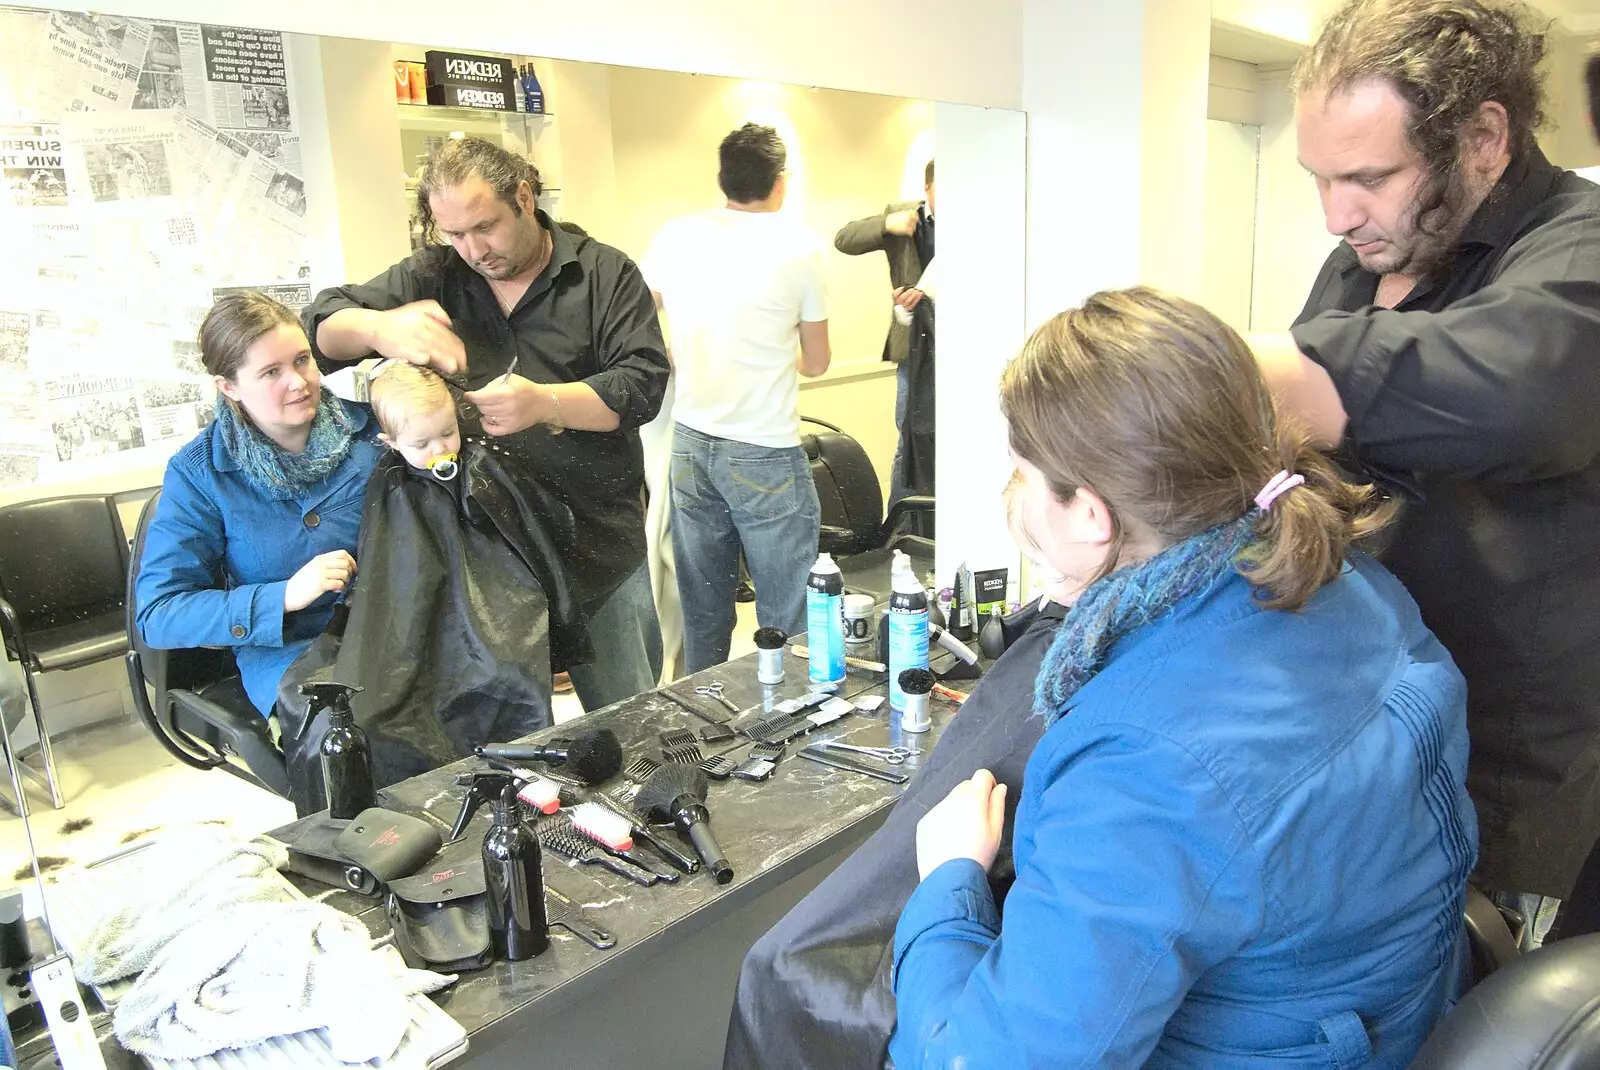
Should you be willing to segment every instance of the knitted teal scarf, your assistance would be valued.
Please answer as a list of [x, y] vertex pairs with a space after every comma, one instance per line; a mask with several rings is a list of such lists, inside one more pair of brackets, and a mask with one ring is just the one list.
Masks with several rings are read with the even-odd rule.
[[1201, 591], [1234, 567], [1240, 554], [1255, 538], [1254, 526], [1261, 512], [1253, 508], [1244, 517], [1215, 527], [1172, 546], [1144, 562], [1114, 572], [1090, 586], [1070, 609], [1041, 667], [1035, 690], [1035, 710], [1049, 726], [1066, 714], [1075, 695], [1101, 668], [1116, 641], [1162, 616], [1180, 601]]
[[301, 492], [329, 477], [338, 469], [350, 451], [354, 427], [338, 398], [323, 386], [307, 446], [300, 454], [290, 453], [271, 441], [219, 393], [215, 405], [216, 422], [225, 447], [250, 481], [263, 490]]

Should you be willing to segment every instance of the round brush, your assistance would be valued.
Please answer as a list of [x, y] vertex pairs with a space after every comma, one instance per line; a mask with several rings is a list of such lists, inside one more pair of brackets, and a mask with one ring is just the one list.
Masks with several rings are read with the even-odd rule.
[[565, 771], [586, 784], [595, 784], [615, 776], [622, 769], [623, 753], [616, 735], [609, 729], [601, 728], [584, 732], [572, 737], [556, 737], [544, 744], [502, 745], [486, 745], [475, 749], [479, 757], [539, 762]]
[[690, 840], [703, 863], [720, 885], [730, 882], [735, 874], [710, 829], [710, 816], [704, 802], [708, 789], [706, 774], [696, 766], [669, 763], [654, 771], [641, 787], [634, 799], [634, 806], [653, 821], [672, 824]]

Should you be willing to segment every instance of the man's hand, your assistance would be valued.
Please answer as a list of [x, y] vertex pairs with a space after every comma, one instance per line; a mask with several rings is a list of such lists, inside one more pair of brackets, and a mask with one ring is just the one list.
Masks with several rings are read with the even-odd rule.
[[990, 770], [980, 769], [972, 778], [957, 785], [946, 798], [930, 810], [917, 824], [916, 842], [919, 876], [924, 878], [946, 861], [959, 858], [971, 858], [987, 871], [994, 861], [1003, 832], [1006, 787], [997, 783]]
[[884, 226], [885, 233], [906, 237], [914, 236], [918, 222], [918, 213], [916, 209], [909, 209], [890, 213], [885, 217]]
[[509, 435], [526, 429], [543, 420], [547, 413], [548, 386], [542, 394], [540, 386], [525, 378], [515, 374], [499, 378], [482, 388], [464, 395], [464, 399], [481, 410], [484, 433], [493, 436]]
[[894, 289], [892, 293], [894, 304], [908, 312], [913, 311], [924, 297], [924, 292], [914, 287], [900, 287]]
[[373, 350], [382, 356], [432, 367], [443, 375], [458, 374], [466, 369], [466, 356], [463, 344], [451, 328], [451, 320], [443, 308], [432, 299], [409, 303], [377, 314], [372, 338]]
[[344, 591], [356, 572], [356, 561], [346, 550], [336, 550], [313, 558], [288, 580], [284, 594], [284, 608], [287, 613], [304, 609], [327, 592]]

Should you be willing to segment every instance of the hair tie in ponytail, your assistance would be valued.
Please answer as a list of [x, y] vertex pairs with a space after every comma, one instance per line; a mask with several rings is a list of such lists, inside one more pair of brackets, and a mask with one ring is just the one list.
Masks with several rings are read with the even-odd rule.
[[1276, 474], [1256, 496], [1254, 500], [1257, 507], [1264, 512], [1269, 510], [1276, 499], [1290, 490], [1305, 483], [1304, 475], [1292, 474], [1286, 469]]

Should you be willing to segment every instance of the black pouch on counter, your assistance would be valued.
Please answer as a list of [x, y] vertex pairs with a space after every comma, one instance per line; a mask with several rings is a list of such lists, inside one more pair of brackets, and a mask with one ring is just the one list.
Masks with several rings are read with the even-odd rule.
[[416, 873], [441, 850], [442, 836], [434, 826], [418, 818], [379, 807], [372, 807], [358, 814], [336, 838], [335, 845], [339, 851], [384, 884]]
[[422, 872], [390, 883], [385, 909], [395, 936], [395, 944], [409, 968], [451, 973], [486, 968], [494, 959], [487, 913], [486, 883], [478, 845], [469, 839], [450, 845]]
[[346, 820], [335, 820], [323, 814], [300, 823], [294, 839], [284, 841], [288, 851], [288, 871], [336, 888], [347, 889], [366, 896], [377, 896], [381, 884], [375, 876], [339, 849], [336, 841], [350, 823]]

